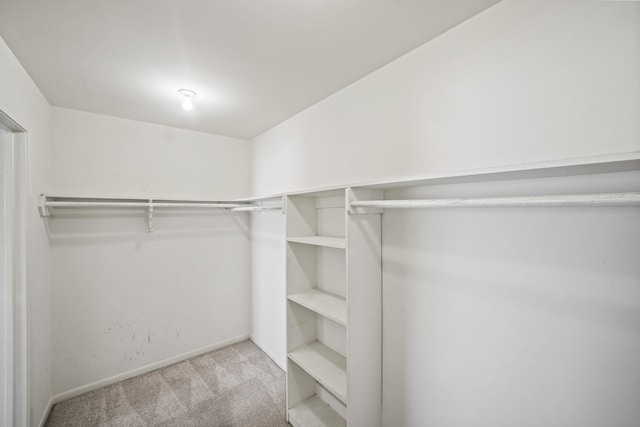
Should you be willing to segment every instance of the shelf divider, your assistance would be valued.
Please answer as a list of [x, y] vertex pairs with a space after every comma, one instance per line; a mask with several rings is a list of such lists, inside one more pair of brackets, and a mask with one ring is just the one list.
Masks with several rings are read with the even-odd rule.
[[289, 242], [306, 244], [311, 245], [318, 246], [335, 248], [340, 249], [346, 249], [346, 240], [345, 238], [325, 236], [300, 236], [298, 237], [290, 237], [287, 239]]
[[347, 313], [346, 300], [332, 294], [316, 289], [312, 289], [289, 295], [288, 299], [323, 316], [340, 324], [346, 327], [347, 319]]
[[289, 353], [289, 359], [291, 360], [303, 369], [337, 398], [346, 404], [347, 387], [346, 380], [346, 358], [317, 341], [306, 346]]
[[289, 420], [294, 427], [309, 426], [344, 427], [346, 427], [346, 421], [327, 404], [320, 399], [316, 394], [313, 397], [301, 403], [289, 410]]

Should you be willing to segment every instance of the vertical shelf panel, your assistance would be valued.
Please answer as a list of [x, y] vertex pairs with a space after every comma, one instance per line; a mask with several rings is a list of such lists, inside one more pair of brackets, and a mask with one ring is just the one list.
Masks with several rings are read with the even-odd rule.
[[374, 200], [383, 198], [382, 190], [362, 189], [348, 189], [339, 197], [336, 192], [329, 193], [289, 196], [287, 212], [287, 228], [288, 366], [288, 418], [293, 425], [324, 425], [381, 427], [382, 382], [381, 241], [381, 209], [359, 209], [351, 213], [347, 208], [350, 200]]
[[287, 419], [294, 425], [318, 425], [337, 426], [346, 425], [346, 410], [345, 405], [347, 389], [346, 381], [346, 266], [345, 209], [343, 192], [327, 192], [286, 197], [287, 209], [287, 342], [288, 362], [287, 383]]
[[[348, 392], [348, 424], [377, 427], [382, 425], [382, 285], [381, 262], [381, 215], [379, 211], [374, 213], [347, 214], [347, 298], [348, 314], [347, 321], [348, 347], [347, 370]], [[382, 190], [354, 189], [347, 189], [347, 198], [352, 200], [363, 199], [372, 200], [383, 198]]]

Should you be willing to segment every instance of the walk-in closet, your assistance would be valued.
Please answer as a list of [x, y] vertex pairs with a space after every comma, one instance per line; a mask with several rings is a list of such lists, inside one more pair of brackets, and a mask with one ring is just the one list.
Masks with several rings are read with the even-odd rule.
[[114, 2], [0, 0], [0, 427], [468, 427], [637, 427], [640, 419], [640, 1], [500, 0], [407, 0], [178, 2], [174, 0]]

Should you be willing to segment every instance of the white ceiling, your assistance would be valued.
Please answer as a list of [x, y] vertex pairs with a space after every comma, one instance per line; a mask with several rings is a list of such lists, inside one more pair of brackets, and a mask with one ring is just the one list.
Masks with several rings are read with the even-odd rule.
[[[0, 0], [0, 34], [52, 105], [242, 138], [251, 138], [498, 2], [494, 0], [118, 0], [97, 1], [76, 0]], [[192, 112], [182, 111], [177, 91], [180, 87], [197, 91]]]

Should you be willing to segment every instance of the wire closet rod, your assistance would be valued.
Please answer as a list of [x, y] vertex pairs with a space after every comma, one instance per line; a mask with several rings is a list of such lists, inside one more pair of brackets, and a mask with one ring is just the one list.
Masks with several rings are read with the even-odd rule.
[[200, 203], [178, 202], [156, 202], [152, 201], [144, 202], [115, 202], [93, 201], [44, 201], [44, 207], [142, 207], [165, 208], [169, 207], [176, 208], [181, 208], [185, 207], [194, 208], [235, 208], [245, 206], [244, 204], [230, 203]]
[[283, 206], [279, 205], [265, 205], [261, 206], [242, 206], [229, 209], [234, 212], [247, 212], [265, 210], [277, 210], [275, 209], [281, 210]]
[[41, 195], [38, 208], [41, 216], [45, 217], [53, 215], [53, 208], [146, 208], [151, 218], [154, 209], [159, 208], [185, 208], [208, 209], [223, 209], [234, 212], [256, 212], [264, 210], [269, 210], [282, 209], [282, 204], [264, 203], [260, 201], [249, 202], [243, 201], [238, 202], [232, 201], [210, 201], [188, 200], [156, 199], [151, 198], [147, 199], [141, 198], [130, 199], [124, 198], [103, 198], [59, 196], [51, 196]]
[[425, 199], [419, 200], [373, 200], [351, 201], [349, 205], [353, 208], [362, 208], [367, 207], [374, 208], [444, 208], [467, 207], [560, 207], [583, 206], [633, 206], [640, 205], [640, 192], [627, 192], [623, 193], [607, 193], [531, 196], [476, 198]]

